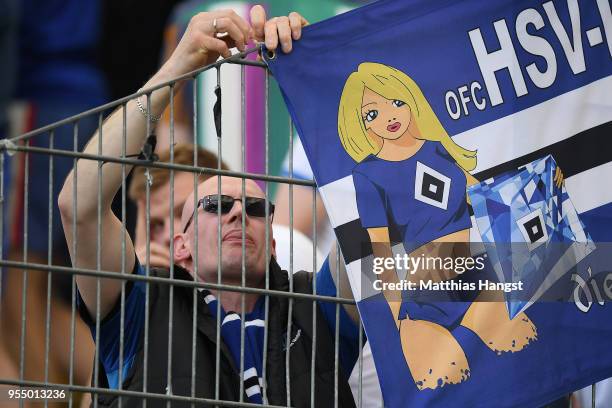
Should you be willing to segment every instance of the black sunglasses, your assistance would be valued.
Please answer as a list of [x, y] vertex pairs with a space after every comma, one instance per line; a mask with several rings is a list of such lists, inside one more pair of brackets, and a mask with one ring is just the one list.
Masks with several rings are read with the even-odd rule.
[[[219, 210], [219, 204], [221, 214], [226, 214], [230, 212], [234, 205], [235, 200], [242, 202], [242, 198], [235, 198], [231, 196], [214, 194], [202, 197], [197, 203], [197, 204], [183, 231], [184, 234], [190, 225], [199, 207], [202, 206], [203, 210], [209, 213], [217, 214]], [[255, 197], [244, 197], [245, 212], [246, 214], [253, 217], [266, 217], [266, 199]], [[271, 202], [268, 202], [269, 214], [273, 215], [275, 207]]]

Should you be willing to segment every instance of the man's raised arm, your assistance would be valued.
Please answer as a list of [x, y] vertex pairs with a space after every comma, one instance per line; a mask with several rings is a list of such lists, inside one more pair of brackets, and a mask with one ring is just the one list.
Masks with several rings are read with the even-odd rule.
[[[131, 239], [111, 210], [111, 203], [122, 182], [121, 164], [106, 163], [101, 166], [101, 193], [98, 195], [98, 184], [99, 161], [81, 159], [77, 161], [76, 178], [73, 170], [67, 178], [58, 199], [63, 226], [73, 266], [80, 268], [97, 269], [97, 250], [100, 245], [100, 270], [118, 272], [122, 270], [121, 242], [125, 234], [126, 249], [124, 270], [129, 273], [133, 269], [135, 262], [134, 248]], [[242, 51], [254, 32], [246, 21], [230, 10], [199, 14], [193, 17], [183, 37], [171, 57], [144, 87], [145, 89], [167, 81], [215, 61], [221, 55], [228, 58], [231, 54], [228, 48], [235, 47]], [[84, 150], [85, 153], [121, 157], [124, 131], [123, 111], [121, 107], [111, 115], [94, 135]], [[147, 118], [134, 100], [126, 104], [126, 155], [140, 152], [147, 136]], [[108, 314], [120, 295], [121, 281], [117, 279], [100, 279], [100, 313], [101, 319]], [[77, 275], [77, 284], [82, 298], [92, 316], [96, 314], [97, 278]], [[149, 118], [159, 116], [169, 103], [170, 88], [165, 87], [151, 94]], [[73, 242], [75, 238], [78, 244], [77, 253], [73, 253]], [[101, 241], [97, 241], [98, 223], [101, 230]], [[73, 208], [73, 194], [77, 196], [77, 207]], [[219, 32], [229, 34], [222, 38], [215, 36]], [[98, 219], [98, 200], [101, 205], [101, 215]], [[146, 98], [142, 98], [143, 107], [147, 110]], [[100, 137], [102, 147], [100, 152], [98, 147]], [[256, 7], [251, 13], [261, 11]]]

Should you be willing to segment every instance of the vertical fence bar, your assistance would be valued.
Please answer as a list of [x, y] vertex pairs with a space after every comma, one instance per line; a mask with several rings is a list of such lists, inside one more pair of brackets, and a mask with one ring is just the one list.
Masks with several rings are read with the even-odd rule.
[[[289, 293], [293, 292], [293, 235], [294, 223], [293, 200], [293, 184], [290, 183], [288, 187], [289, 193], [289, 236], [290, 234], [289, 247]], [[290, 374], [290, 355], [291, 333], [291, 328], [293, 304], [293, 300], [290, 296], [289, 300], [287, 328], [286, 369], [287, 399], [287, 405], [290, 405], [291, 398], [290, 387], [291, 383]], [[289, 177], [293, 179], [293, 124], [290, 117], [289, 122]]]
[[[268, 404], [267, 391], [267, 359], [268, 331], [269, 309], [269, 294], [266, 294], [264, 308], [264, 339], [262, 365], [263, 399], [264, 404]], [[264, 122], [265, 166], [265, 173], [268, 174], [268, 170], [269, 128], [269, 108], [268, 104], [269, 98], [269, 72], [266, 68], [264, 78]], [[266, 259], [270, 259], [269, 234], [269, 229], [266, 227], [265, 238], [265, 251]], [[264, 185], [265, 189], [264, 191], [266, 199], [266, 225], [269, 221], [268, 186], [267, 180]], [[266, 263], [265, 278], [265, 287], [266, 291], [270, 289], [270, 274], [269, 263]]]
[[[45, 344], [44, 379], [45, 384], [49, 382], [49, 362], [50, 340], [51, 301], [52, 279], [52, 273], [50, 270], [47, 274], [47, 294], [46, 305], [45, 328]], [[53, 195], [53, 176], [54, 170], [53, 155], [49, 154], [48, 197], [49, 202], [48, 205], [48, 249], [47, 260], [48, 266], [52, 266], [53, 244], [52, 230], [53, 222], [53, 208], [54, 204]], [[51, 131], [49, 137], [49, 145], [50, 149], [54, 149], [54, 131]], [[48, 406], [48, 400], [45, 399], [44, 404], [45, 408]]]
[[[291, 406], [291, 337], [291, 327], [293, 312], [293, 297], [289, 297], [288, 301], [289, 303], [287, 314], [287, 334], [285, 354], [285, 381], [287, 385], [287, 406]], [[289, 293], [293, 293], [293, 184], [289, 184]], [[290, 152], [289, 159], [289, 177], [293, 178], [293, 151]], [[293, 125], [289, 119], [289, 127], [290, 149], [292, 149], [293, 143]]]
[[[95, 353], [94, 376], [94, 387], [99, 387], [99, 363], [100, 349], [99, 345], [101, 316], [100, 310], [101, 300], [101, 281], [99, 277], [96, 280], [96, 311], [95, 322], [96, 328], [95, 333]], [[96, 270], [101, 271], [101, 257], [102, 233], [101, 221], [102, 213], [101, 201], [102, 193], [102, 169], [103, 163], [98, 159], [98, 181], [97, 185], [98, 189], [97, 204], [97, 234], [96, 257]], [[103, 121], [102, 112], [98, 117], [98, 155], [102, 155], [103, 151], [102, 147], [103, 135], [103, 131], [102, 127]], [[94, 393], [92, 397], [94, 400], [94, 408], [98, 407], [98, 394]]]
[[[338, 406], [338, 386], [339, 364], [339, 340], [340, 334], [339, 330], [340, 322], [340, 303], [335, 303], [335, 334], [334, 367], [334, 407], [337, 408]], [[336, 298], [340, 298], [340, 253], [337, 247], [336, 256], [334, 261], [336, 264], [335, 278], [336, 286]]]
[[[70, 341], [69, 372], [69, 384], [74, 385], [74, 366], [75, 348], [76, 326], [76, 298], [77, 294], [76, 277], [74, 273], [71, 277], [71, 304]], [[73, 213], [77, 214], [77, 187], [78, 183], [77, 158], [73, 158], [73, 178], [72, 201]], [[77, 260], [77, 252], [78, 248], [77, 241], [77, 236], [76, 217], [72, 217], [72, 249], [73, 259]], [[78, 121], [75, 121], [73, 127], [73, 151], [78, 152]], [[69, 408], [72, 408], [73, 404], [73, 392], [69, 392]]]
[[[192, 331], [192, 350], [191, 383], [191, 398], [195, 397], [196, 389], [196, 364], [197, 356], [196, 351], [197, 327], [198, 301], [198, 291], [194, 286], [193, 290]], [[197, 88], [197, 80], [194, 76], [192, 85], [193, 97], [193, 143], [194, 147], [193, 160], [194, 166], [198, 164], [197, 156], [198, 140], [197, 142], [198, 126], [198, 119]], [[193, 172], [194, 196], [194, 231], [197, 231], [197, 211], [198, 213], [197, 203], [199, 199], [198, 190], [197, 174]], [[194, 281], [198, 282], [198, 271], [197, 262], [194, 262], [194, 274], [193, 272]], [[195, 259], [198, 259], [198, 238], [196, 233], [194, 238], [195, 242]], [[172, 109], [170, 121], [173, 129], [174, 121], [174, 112]], [[195, 408], [195, 404], [193, 402], [190, 407]], [[173, 130], [172, 135], [173, 138]]]
[[[244, 385], [245, 376], [244, 363], [245, 330], [245, 310], [246, 306], [245, 301], [245, 293], [241, 292], [241, 312], [240, 319], [241, 317], [240, 344], [240, 362], [239, 366], [240, 382], [240, 393], [239, 402], [243, 402], [245, 390]], [[246, 193], [245, 184], [245, 179], [242, 177], [241, 200], [242, 204], [241, 213], [241, 224], [242, 222], [241, 243], [241, 287], [246, 287], [246, 262], [245, 231], [246, 217], [245, 208], [246, 202], [245, 197]]]
[[596, 383], [595, 383], [590, 387], [592, 387], [591, 392], [592, 403], [591, 404], [592, 408], [596, 408]]
[[[313, 321], [312, 319], [313, 332], [312, 341], [311, 372], [311, 407], [315, 408], [315, 380], [316, 358], [317, 327], [316, 323], [317, 319], [317, 301], [312, 300], [312, 305]], [[312, 220], [313, 242], [313, 248], [316, 248], [317, 244], [317, 224], [316, 201], [317, 195], [316, 187], [312, 187]], [[316, 250], [313, 253], [313, 273], [317, 273], [317, 267]], [[313, 281], [313, 295], [317, 295], [317, 280], [316, 277]]]
[[[144, 173], [145, 175], [145, 226], [146, 236], [145, 274], [147, 278], [150, 277], [150, 197], [151, 177], [149, 167], [145, 167]], [[144, 352], [143, 377], [143, 393], [147, 394], [148, 378], [149, 334], [150, 324], [150, 315], [149, 311], [150, 301], [150, 283], [147, 279], [145, 286], [145, 316], [144, 339]], [[151, 122], [150, 118], [151, 110], [151, 101], [152, 93], [147, 93], [147, 111], [148, 115], [145, 115], [146, 125], [146, 136], [148, 137], [151, 133]], [[143, 397], [143, 408], [147, 407], [148, 400]]]
[[[246, 213], [245, 208], [246, 202], [245, 197], [246, 195], [245, 180], [243, 177], [241, 180], [241, 285], [244, 289], [246, 285], [246, 250], [245, 243]], [[246, 130], [245, 75], [245, 66], [241, 64], [241, 111], [242, 115], [241, 134], [241, 171], [245, 172], [246, 168], [245, 164], [246, 158]], [[240, 343], [240, 395], [239, 402], [243, 402], [245, 389], [244, 384], [245, 379], [244, 360], [245, 332], [245, 293], [241, 291], [241, 320]]]
[[[169, 395], [173, 395], [172, 378], [172, 373], [173, 363], [172, 358], [173, 336], [173, 322], [174, 286], [172, 282], [174, 279], [174, 270], [173, 257], [171, 254], [169, 269], [170, 284], [169, 291], [169, 306], [168, 329], [167, 371], [167, 391]], [[169, 200], [170, 236], [174, 237], [174, 170], [170, 168], [170, 195]], [[170, 162], [174, 164], [174, 124], [171, 120], [170, 129]], [[170, 86], [170, 113], [172, 119], [174, 108], [174, 87]], [[171, 403], [168, 399], [165, 407], [170, 408]], [[169, 252], [172, 253], [172, 249], [169, 248]]]
[[[21, 329], [20, 348], [20, 380], [24, 380], [25, 375], [26, 355], [25, 345], [26, 329], [27, 304], [26, 300], [27, 296], [28, 272], [25, 268], [23, 272], [22, 309]], [[24, 212], [23, 235], [23, 252], [22, 257], [24, 264], [27, 263], [28, 255], [28, 217], [29, 205], [28, 201], [29, 197], [28, 193], [29, 187], [29, 152], [24, 152]], [[28, 139], [25, 143], [26, 147], [30, 147], [30, 140]], [[24, 406], [24, 401], [20, 399], [20, 408]]]
[[[121, 282], [120, 307], [119, 359], [118, 378], [118, 389], [123, 390], [124, 359], [125, 321], [125, 298], [126, 282], [123, 278]], [[121, 274], [125, 276], [126, 254], [126, 236], [127, 232], [126, 225], [126, 219], [127, 215], [126, 208], [126, 166], [123, 162], [121, 165], [122, 176], [121, 193], [121, 220], [122, 226], [121, 249]], [[127, 103], [122, 104], [122, 138], [121, 157], [125, 158], [127, 154]], [[123, 399], [120, 395], [118, 398], [118, 407], [122, 408], [123, 404]], [[135, 261], [138, 262], [137, 258]]]
[[[216, 320], [216, 345], [215, 368], [215, 399], [220, 400], [220, 349], [222, 340], [221, 335], [221, 311], [222, 297], [223, 293], [220, 289], [217, 293]], [[220, 286], [222, 282], [222, 274], [221, 261], [222, 257], [221, 222], [221, 207], [219, 204], [217, 208], [217, 282]], [[217, 155], [219, 159], [218, 168], [222, 157], [222, 142], [221, 138], [222, 132], [222, 125], [221, 130], [217, 136]], [[221, 66], [216, 66], [217, 86], [220, 94], [221, 94]], [[221, 199], [221, 191], [222, 185], [220, 176], [217, 176], [217, 199], [219, 203]]]

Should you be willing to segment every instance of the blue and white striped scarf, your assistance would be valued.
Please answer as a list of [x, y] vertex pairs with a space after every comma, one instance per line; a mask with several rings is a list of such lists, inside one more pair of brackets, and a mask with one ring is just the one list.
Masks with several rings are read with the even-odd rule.
[[[245, 314], [244, 351], [244, 372], [243, 377], [245, 393], [251, 403], [263, 404], [262, 393], [262, 365], [264, 340], [265, 306], [264, 298], [262, 296], [257, 302], [252, 312]], [[221, 335], [222, 339], [229, 349], [237, 368], [240, 369], [241, 331], [241, 315], [231, 311], [226, 313], [221, 306]], [[208, 290], [202, 290], [201, 294], [213, 317], [217, 318], [217, 299]]]

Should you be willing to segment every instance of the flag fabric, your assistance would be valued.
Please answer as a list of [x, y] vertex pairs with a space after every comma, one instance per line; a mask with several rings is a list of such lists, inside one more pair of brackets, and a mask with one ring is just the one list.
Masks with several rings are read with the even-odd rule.
[[[612, 333], [612, 262], [610, 258], [612, 237], [612, 139], [612, 12], [608, 0], [556, 0], [539, 3], [512, 0], [416, 1], [381, 1], [305, 28], [292, 53], [267, 56], [268, 64], [282, 92], [300, 136], [340, 246], [373, 355], [386, 407], [539, 407], [573, 391], [612, 375], [612, 354], [607, 343]], [[451, 256], [456, 276], [439, 275], [424, 291], [453, 287], [449, 299], [413, 298], [409, 271], [393, 263], [398, 282], [381, 279], [380, 254], [414, 257], [421, 248], [444, 239], [473, 242], [472, 259], [484, 267], [468, 271]], [[393, 298], [384, 283], [400, 283], [401, 299]], [[500, 302], [482, 302], [488, 295]], [[465, 296], [454, 296], [467, 288]]]

